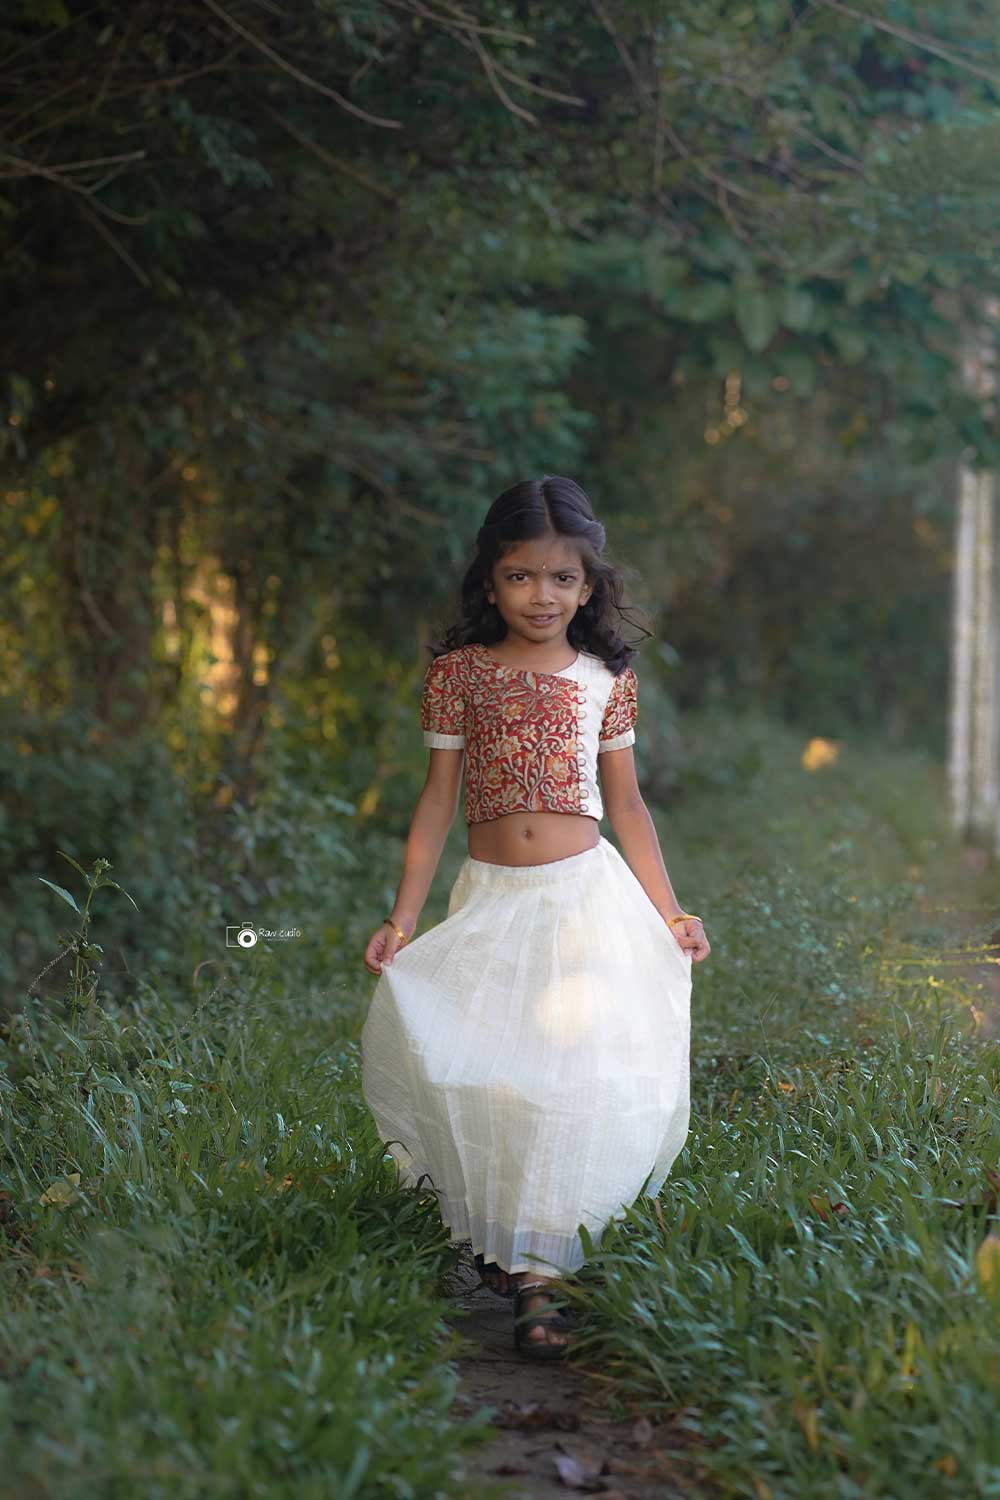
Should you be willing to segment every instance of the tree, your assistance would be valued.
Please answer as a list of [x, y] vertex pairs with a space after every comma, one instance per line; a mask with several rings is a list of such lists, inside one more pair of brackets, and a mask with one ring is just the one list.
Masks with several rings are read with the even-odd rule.
[[[1000, 569], [1000, 529], [996, 508], [996, 480], [994, 468], [973, 464], [967, 449], [960, 457], [956, 528], [953, 610], [952, 673], [949, 725], [949, 769], [953, 821], [960, 832], [985, 843], [1000, 855]], [[984, 299], [981, 321], [968, 332], [963, 363], [965, 377], [978, 399], [992, 403], [996, 391], [997, 325], [1000, 318], [1000, 299]]]

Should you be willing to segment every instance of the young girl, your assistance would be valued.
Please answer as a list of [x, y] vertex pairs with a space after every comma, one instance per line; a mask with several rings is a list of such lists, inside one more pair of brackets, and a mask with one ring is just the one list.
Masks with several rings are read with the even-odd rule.
[[[551, 1310], [552, 1282], [582, 1265], [581, 1223], [599, 1245], [604, 1228], [643, 1192], [656, 1196], [688, 1136], [691, 965], [711, 952], [699, 917], [682, 911], [664, 867], [656, 831], [636, 784], [633, 754], [638, 697], [632, 649], [619, 634], [623, 580], [602, 554], [606, 535], [582, 489], [572, 479], [549, 476], [512, 486], [491, 505], [477, 538], [477, 553], [462, 583], [461, 617], [435, 649], [422, 686], [421, 724], [431, 763], [408, 830], [403, 873], [392, 911], [368, 942], [364, 963], [379, 979], [361, 1035], [364, 1096], [406, 1186], [429, 1178], [452, 1242], [471, 1241], [482, 1281], [505, 1296], [514, 1284], [515, 1346], [533, 1357], [561, 1357], [568, 1347], [569, 1317]], [[464, 761], [468, 853], [451, 891], [447, 918], [411, 943], [458, 801]], [[604, 810], [625, 857], [599, 832]]]

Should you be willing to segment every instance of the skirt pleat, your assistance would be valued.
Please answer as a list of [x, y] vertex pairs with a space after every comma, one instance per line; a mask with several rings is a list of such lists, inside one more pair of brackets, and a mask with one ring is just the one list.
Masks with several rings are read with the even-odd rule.
[[361, 1035], [363, 1092], [382, 1139], [399, 1168], [400, 1182], [434, 1192], [452, 1243], [465, 1242], [510, 1273], [570, 1274], [583, 1264], [582, 1224], [598, 1246], [610, 1219], [622, 1219], [640, 1192], [657, 1195], [688, 1135], [690, 1107], [690, 1008], [692, 963], [621, 855], [603, 836], [593, 849], [543, 865], [507, 866], [466, 858], [452, 887], [446, 919], [401, 949], [379, 977]]

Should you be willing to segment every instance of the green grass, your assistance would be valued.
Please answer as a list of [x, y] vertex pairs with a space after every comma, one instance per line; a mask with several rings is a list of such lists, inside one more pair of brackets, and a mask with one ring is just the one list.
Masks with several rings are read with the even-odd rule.
[[[760, 721], [688, 721], [672, 751], [670, 810], [655, 810], [668, 869], [681, 899], [705, 917], [714, 954], [694, 972], [691, 1136], [656, 1204], [641, 1198], [574, 1282], [584, 1355], [602, 1371], [612, 1407], [674, 1422], [677, 1474], [694, 1492], [705, 1477], [716, 1494], [778, 1500], [1000, 1495], [1000, 1293], [976, 1252], [992, 1226], [985, 1174], [999, 1159], [998, 1050], [978, 1038], [967, 991], [942, 965], [949, 917], [929, 922], [916, 911], [923, 890], [996, 913], [996, 873], [958, 887], [957, 850], [943, 822], [941, 772], [924, 758], [847, 745], [835, 765], [805, 771], [800, 738]], [[0, 1094], [0, 1434], [7, 1493], [20, 1496], [455, 1496], [470, 1493], [465, 1457], [489, 1431], [485, 1408], [472, 1423], [451, 1414], [457, 1381], [441, 1286], [455, 1258], [431, 1197], [397, 1187], [360, 1096], [358, 1037], [373, 983], [359, 962], [360, 921], [326, 985], [288, 992], [276, 955], [261, 951], [239, 980], [179, 997], [144, 987], [140, 1005], [116, 1008], [96, 998], [10, 1016]], [[464, 844], [456, 824], [422, 925], [440, 919]], [[371, 914], [378, 919], [392, 868], [371, 873]]]
[[1000, 1294], [976, 1275], [976, 1251], [996, 1220], [985, 1170], [998, 1166], [1000, 1053], [978, 1039], [968, 991], [944, 974], [948, 921], [925, 922], [916, 902], [980, 906], [979, 939], [1000, 912], [997, 876], [964, 877], [943, 818], [944, 782], [934, 766], [866, 746], [815, 773], [801, 768], [799, 741], [752, 722], [743, 735], [754, 784], [731, 792], [724, 780], [733, 740], [700, 725], [701, 762], [694, 788], [660, 826], [665, 858], [680, 897], [705, 916], [714, 952], [693, 983], [692, 1133], [657, 1206], [642, 1201], [585, 1267], [578, 1304], [587, 1324], [580, 1343], [604, 1368], [619, 1403], [674, 1413], [692, 1476], [709, 1476], [733, 1497], [1000, 1496]]
[[[456, 1383], [448, 1367], [436, 1283], [447, 1257], [431, 1200], [395, 1188], [381, 1161], [368, 1116], [343, 1078], [348, 1059], [319, 1029], [290, 1041], [292, 1016], [274, 1014], [262, 996], [215, 996], [210, 1014], [175, 1022], [151, 1013], [126, 1023], [97, 1015], [48, 1071], [41, 1062], [4, 1098], [5, 1181], [18, 1209], [22, 1235], [7, 1246], [0, 1352], [0, 1435], [20, 1481], [60, 1495], [224, 1495], [336, 1493], [342, 1495], [453, 1493], [451, 1471], [469, 1437], [448, 1420]], [[42, 1205], [41, 1192], [61, 1181], [64, 1202]]]

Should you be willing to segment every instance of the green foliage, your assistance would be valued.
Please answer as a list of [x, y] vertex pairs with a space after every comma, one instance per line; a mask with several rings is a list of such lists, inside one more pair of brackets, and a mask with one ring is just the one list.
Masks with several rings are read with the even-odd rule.
[[[144, 738], [117, 743], [99, 760], [81, 753], [89, 727], [79, 716], [66, 714], [54, 736], [25, 741], [26, 727], [2, 739], [7, 755], [2, 774], [8, 796], [7, 863], [2, 890], [4, 943], [0, 944], [0, 973], [11, 1010], [36, 997], [44, 1001], [72, 992], [78, 1005], [86, 1001], [78, 975], [79, 951], [88, 938], [62, 930], [68, 914], [60, 886], [90, 919], [84, 866], [100, 858], [122, 876], [129, 898], [104, 893], [95, 917], [102, 989], [119, 1004], [134, 999], [143, 981], [187, 992], [194, 1000], [224, 972], [237, 975], [247, 968], [247, 954], [226, 944], [226, 927], [250, 918], [273, 932], [296, 928], [300, 937], [263, 941], [253, 961], [277, 990], [290, 995], [329, 985], [331, 951], [356, 943], [369, 909], [359, 909], [356, 871], [379, 858], [393, 830], [374, 825], [360, 835], [354, 826], [356, 807], [333, 790], [321, 758], [307, 748], [274, 744], [270, 778], [253, 807], [227, 798], [232, 786], [222, 774], [203, 799], [193, 795], [165, 748]], [[64, 868], [68, 857], [79, 874]]]
[[[814, 734], [873, 732], [942, 752], [955, 459], [996, 460], [998, 418], [957, 377], [957, 334], [998, 281], [988, 177], [995, 139], [992, 22], [971, 2], [931, 16], [905, 3], [877, 26], [826, 6], [799, 17], [783, 6], [676, 5], [482, 9], [478, 51], [456, 18], [403, 4], [311, 2], [286, 15], [244, 0], [202, 11], [115, 2], [75, 15], [41, 0], [6, 8], [0, 23], [3, 261], [0, 565], [6, 920], [0, 978], [21, 988], [50, 956], [54, 935], [35, 902], [35, 877], [55, 878], [55, 848], [131, 870], [143, 918], [114, 917], [109, 944], [176, 981], [211, 955], [219, 932], [263, 897], [249, 860], [267, 861], [275, 906], [288, 915], [315, 906], [292, 867], [299, 820], [281, 815], [302, 775], [334, 796], [315, 854], [336, 910], [350, 909], [345, 805], [400, 827], [415, 774], [414, 718], [424, 642], [453, 606], [453, 589], [488, 500], [523, 474], [572, 471], [590, 490], [620, 559], [635, 565], [654, 633], [642, 690], [663, 721], [713, 705], [765, 709]], [[321, 964], [316, 950], [288, 964], [297, 982]], [[665, 757], [648, 773], [671, 785]]]

